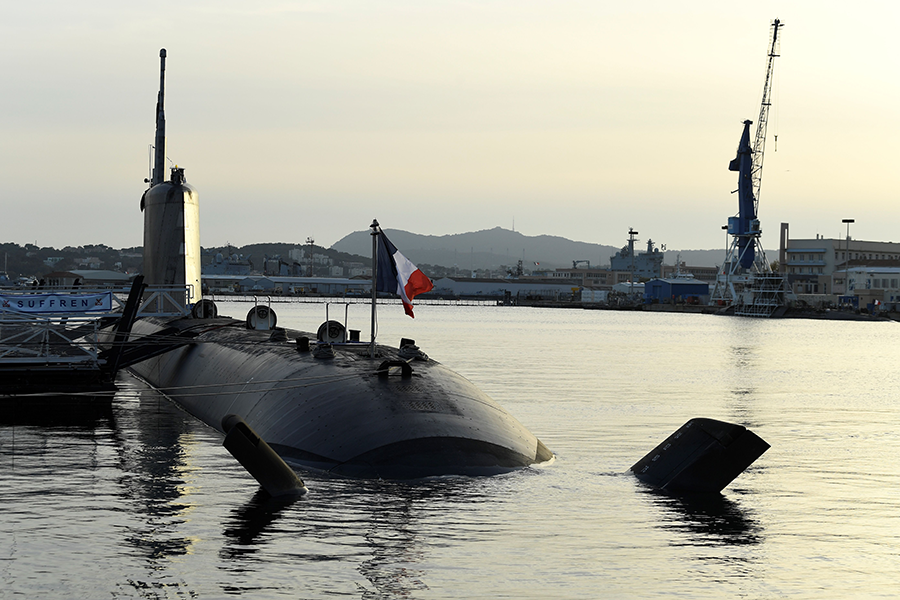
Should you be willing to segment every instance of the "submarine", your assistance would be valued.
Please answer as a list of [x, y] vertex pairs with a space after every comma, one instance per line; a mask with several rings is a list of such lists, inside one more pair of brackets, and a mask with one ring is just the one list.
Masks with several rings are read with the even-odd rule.
[[[242, 420], [291, 467], [355, 478], [410, 479], [450, 475], [476, 476], [500, 474], [552, 459], [553, 453], [519, 421], [465, 378], [421, 352], [412, 340], [402, 340], [399, 348], [376, 343], [374, 328], [370, 342], [361, 342], [339, 322], [327, 319], [315, 332], [278, 328], [276, 314], [269, 306], [257, 305], [243, 319], [219, 316], [215, 304], [201, 296], [198, 194], [186, 181], [183, 168], [174, 167], [165, 181], [165, 118], [164, 107], [166, 51], [160, 50], [160, 86], [156, 111], [156, 131], [153, 169], [140, 203], [144, 221], [144, 298], [155, 285], [184, 289], [182, 300], [191, 313], [176, 317], [142, 316], [132, 323], [121, 364], [196, 418], [225, 434], [228, 421]], [[373, 249], [375, 236], [384, 234], [373, 223]]]

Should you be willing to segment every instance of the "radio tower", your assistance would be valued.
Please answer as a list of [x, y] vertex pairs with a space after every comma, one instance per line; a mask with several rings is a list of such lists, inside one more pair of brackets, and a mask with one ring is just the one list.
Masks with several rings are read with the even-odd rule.
[[781, 22], [777, 19], [772, 22], [766, 75], [754, 142], [750, 143], [750, 127], [753, 122], [746, 119], [735, 159], [729, 164], [729, 170], [738, 172], [738, 186], [739, 208], [738, 215], [728, 218], [728, 232], [732, 239], [711, 298], [711, 303], [732, 305], [734, 314], [748, 316], [772, 316], [778, 308], [784, 306], [785, 287], [784, 278], [772, 272], [760, 240], [762, 232], [757, 214], [759, 202], [769, 109], [771, 105], [771, 90], [773, 75], [774, 59], [779, 56]]

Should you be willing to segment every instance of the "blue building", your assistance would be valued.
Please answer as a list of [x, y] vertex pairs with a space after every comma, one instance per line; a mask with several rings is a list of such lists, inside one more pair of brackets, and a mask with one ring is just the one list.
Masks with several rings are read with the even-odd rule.
[[689, 277], [677, 277], [665, 279], [654, 279], [644, 284], [644, 298], [646, 302], [669, 303], [686, 303], [693, 304], [697, 303], [704, 304], [708, 303], [709, 297], [709, 283]]

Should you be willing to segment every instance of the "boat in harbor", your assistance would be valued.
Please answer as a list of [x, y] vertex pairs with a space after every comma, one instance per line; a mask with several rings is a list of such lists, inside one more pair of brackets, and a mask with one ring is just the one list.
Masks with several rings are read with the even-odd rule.
[[[362, 342], [346, 324], [327, 318], [314, 332], [280, 328], [270, 306], [255, 305], [245, 318], [221, 317], [212, 301], [201, 297], [200, 275], [199, 212], [196, 192], [186, 181], [183, 169], [175, 167], [168, 181], [163, 181], [165, 150], [164, 84], [166, 52], [162, 49], [154, 169], [140, 204], [144, 215], [144, 275], [149, 286], [181, 286], [190, 314], [174, 317], [148, 317], [135, 320], [120, 363], [208, 425], [224, 433], [226, 418], [239, 416], [290, 465], [351, 477], [403, 479], [448, 475], [492, 475], [547, 461], [553, 456], [549, 449], [515, 418], [465, 378], [425, 355], [412, 340], [403, 340], [397, 348], [378, 343], [373, 339]], [[383, 234], [373, 223], [373, 241]]]

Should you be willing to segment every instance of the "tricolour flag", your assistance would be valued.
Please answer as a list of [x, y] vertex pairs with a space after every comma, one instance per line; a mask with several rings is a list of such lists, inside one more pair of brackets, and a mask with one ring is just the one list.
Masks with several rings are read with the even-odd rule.
[[382, 230], [379, 235], [377, 259], [377, 274], [376, 291], [395, 293], [401, 298], [406, 314], [414, 318], [412, 307], [412, 301], [415, 296], [433, 290], [433, 284], [429, 278], [403, 255], [397, 249], [387, 238]]

